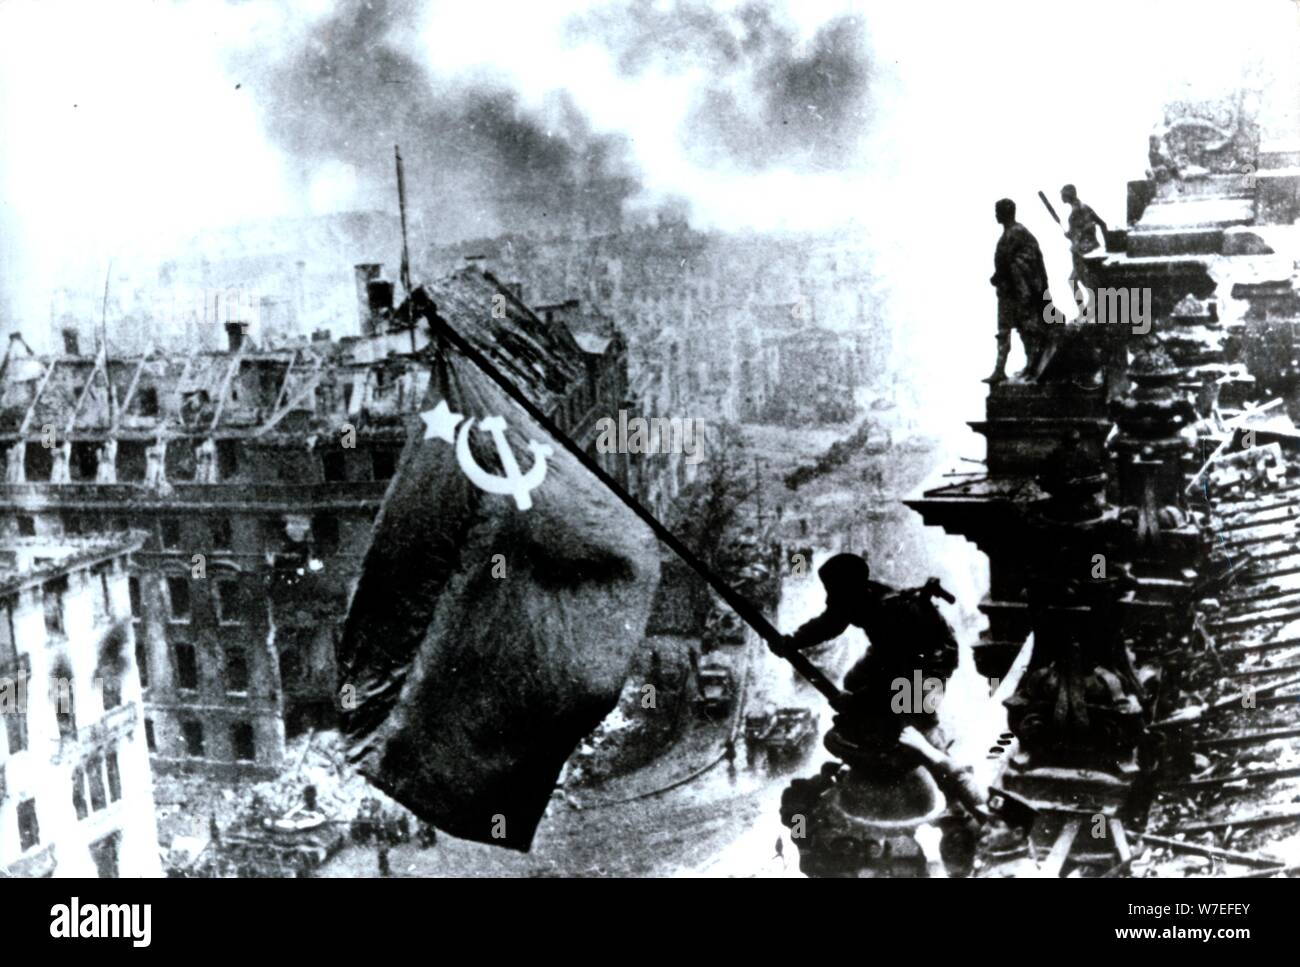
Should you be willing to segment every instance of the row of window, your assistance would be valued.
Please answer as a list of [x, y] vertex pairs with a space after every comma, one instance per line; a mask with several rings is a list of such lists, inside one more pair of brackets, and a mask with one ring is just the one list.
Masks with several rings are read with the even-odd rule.
[[[69, 589], [69, 579], [66, 574], [46, 581], [41, 590], [45, 625], [48, 635], [61, 636], [66, 634], [65, 600]], [[97, 585], [93, 595], [94, 621], [97, 626], [111, 622], [115, 618], [110, 588], [110, 566], [102, 565], [92, 572], [91, 578]], [[12, 628], [12, 603], [5, 605], [8, 626]]]
[[[251, 723], [237, 722], [229, 726], [230, 747], [236, 761], [255, 761], [256, 757], [255, 731]], [[204, 758], [206, 754], [206, 735], [203, 722], [192, 719], [181, 720], [181, 731], [186, 756], [193, 758]], [[145, 734], [148, 751], [152, 754], [157, 754], [157, 741], [153, 719], [145, 718]]]
[[[225, 688], [228, 693], [246, 693], [249, 688], [249, 673], [246, 650], [242, 646], [230, 645], [223, 649], [225, 680]], [[177, 688], [195, 690], [199, 687], [199, 680], [197, 654], [194, 645], [186, 643], [176, 643], [173, 648]]]
[[[143, 482], [147, 476], [148, 460], [146, 443], [121, 439], [113, 467], [118, 482]], [[97, 480], [101, 454], [101, 443], [97, 441], [73, 441], [69, 455], [68, 476], [73, 483], [93, 483]], [[30, 482], [44, 482], [51, 479], [54, 463], [53, 450], [42, 442], [29, 442], [25, 450], [24, 476]], [[192, 480], [196, 474], [198, 461], [194, 452], [174, 445], [167, 449], [166, 476], [173, 481]], [[239, 468], [238, 440], [216, 440], [217, 468], [219, 479], [230, 479], [237, 475]]]
[[[246, 722], [238, 722], [229, 726], [230, 747], [235, 761], [254, 761], [256, 757], [255, 731], [252, 725]], [[191, 719], [180, 721], [186, 756], [193, 758], [204, 758], [206, 754], [206, 741], [204, 725], [201, 721]], [[152, 721], [147, 721], [146, 726], [146, 735], [150, 751], [156, 751]]]
[[[225, 517], [208, 518], [209, 530], [212, 548], [218, 550], [232, 550], [234, 545], [232, 520]], [[160, 524], [161, 534], [161, 547], [171, 550], [188, 550], [184, 542], [180, 518], [163, 518]]]
[[[116, 878], [119, 874], [118, 865], [121, 836], [120, 831], [115, 831], [107, 836], [91, 844], [90, 852], [100, 878]], [[25, 852], [37, 846], [40, 842], [40, 832], [35, 799], [28, 799], [20, 802], [17, 807], [17, 816], [21, 851]], [[84, 806], [84, 801], [78, 809], [79, 818], [85, 818], [80, 813]], [[74, 787], [74, 804], [77, 795]]]
[[[310, 540], [318, 552], [328, 554], [337, 552], [340, 541], [340, 522], [335, 514], [319, 513], [312, 516], [310, 534], [301, 536], [301, 540]], [[258, 541], [262, 548], [288, 549], [290, 541], [284, 518], [278, 517], [258, 517]], [[194, 550], [194, 541], [188, 541], [178, 518], [163, 518], [160, 524], [160, 545], [164, 550], [186, 552]], [[209, 518], [212, 549], [220, 551], [234, 550], [231, 519], [227, 518]]]
[[122, 793], [118, 757], [115, 749], [110, 749], [102, 755], [93, 756], [84, 763], [74, 769], [72, 777], [72, 797], [77, 819], [84, 820], [93, 812], [105, 810], [109, 803], [120, 801]]
[[[142, 482], [146, 479], [147, 461], [145, 444], [137, 441], [119, 441], [114, 469], [117, 480], [122, 483]], [[72, 444], [68, 469], [70, 479], [75, 483], [93, 483], [97, 480], [100, 457], [100, 443], [92, 441], [77, 441]], [[52, 476], [54, 463], [52, 449], [39, 442], [29, 442], [25, 451], [24, 477], [31, 482], [48, 482]], [[167, 453], [165, 476], [172, 482], [191, 482], [196, 476], [198, 460], [193, 451], [170, 445]], [[378, 446], [369, 448], [371, 480], [386, 481], [393, 476], [399, 451], [393, 447]], [[216, 440], [217, 460], [217, 480], [231, 480], [238, 475], [240, 463], [236, 440]], [[321, 450], [321, 469], [325, 482], [348, 482], [347, 461], [344, 449], [335, 447]]]
[[[250, 613], [258, 607], [258, 601], [238, 578], [221, 578], [212, 580], [213, 595], [212, 600], [218, 622], [225, 625], [243, 624]], [[169, 618], [176, 622], [189, 622], [192, 617], [191, 579], [183, 577], [170, 577], [165, 580]], [[130, 603], [132, 618], [138, 620], [143, 616], [141, 589], [139, 579], [133, 576], [128, 579]], [[147, 674], [142, 665], [142, 678]]]
[[[214, 579], [211, 583], [213, 605], [218, 623], [229, 625], [242, 624], [258, 605], [243, 582], [235, 578]], [[172, 621], [187, 622], [192, 619], [191, 579], [183, 577], [168, 577], [165, 582], [167, 591], [169, 616]], [[136, 613], [134, 603], [138, 601], [138, 582], [133, 592], [133, 614]]]
[[[75, 689], [70, 679], [59, 679], [50, 690], [57, 727], [61, 739], [75, 740], [77, 732]], [[28, 748], [29, 737], [26, 706], [17, 709], [7, 708], [3, 715], [9, 754], [15, 754]], [[110, 677], [99, 680], [102, 691], [102, 702], [105, 712], [122, 705], [121, 681]], [[24, 682], [23, 691], [31, 686]]]
[[[64, 517], [64, 533], [72, 537], [103, 532], [124, 533], [131, 529], [130, 521], [121, 516], [111, 517], [106, 523], [102, 517], [73, 513]], [[333, 513], [316, 513], [312, 518], [311, 541], [319, 551], [331, 554], [339, 549], [339, 520]], [[165, 517], [158, 523], [159, 545], [165, 551], [195, 551], [195, 541], [187, 541], [180, 517]], [[208, 517], [208, 548], [214, 551], [235, 551], [234, 522], [229, 517]], [[285, 522], [279, 517], [263, 517], [259, 522], [261, 530], [260, 542], [273, 547], [285, 547]], [[36, 537], [36, 521], [22, 512], [13, 519], [19, 537]], [[152, 529], [152, 522], [138, 525], [136, 529]], [[199, 538], [199, 550], [203, 550], [203, 538]]]
[[[109, 803], [119, 801], [122, 794], [119, 764], [116, 750], [109, 750], [105, 754], [96, 756], [74, 769], [72, 797], [78, 820], [85, 819], [91, 813], [106, 809]], [[40, 844], [40, 831], [37, 813], [36, 800], [32, 798], [18, 802], [17, 811], [20, 847], [25, 852]]]
[[[321, 451], [322, 469], [325, 482], [344, 482], [348, 480], [345, 450], [338, 448], [329, 448]], [[380, 447], [370, 448], [372, 478], [377, 481], [387, 481], [394, 475], [398, 454], [397, 450]]]

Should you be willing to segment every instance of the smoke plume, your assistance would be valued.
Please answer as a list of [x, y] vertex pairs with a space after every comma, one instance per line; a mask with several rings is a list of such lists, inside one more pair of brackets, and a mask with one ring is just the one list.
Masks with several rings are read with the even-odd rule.
[[400, 143], [407, 173], [407, 191], [412, 211], [427, 214], [426, 226], [440, 238], [473, 237], [511, 229], [509, 215], [520, 206], [532, 206], [541, 217], [551, 216], [557, 225], [575, 206], [617, 211], [636, 184], [625, 141], [618, 135], [596, 135], [565, 91], [548, 92], [541, 110], [524, 109], [517, 92], [501, 84], [466, 78], [437, 79], [417, 50], [423, 5], [384, 0], [346, 0], [286, 50], [239, 55], [234, 61], [256, 77], [253, 90], [263, 107], [268, 133], [290, 158], [301, 190], [309, 192], [323, 171], [359, 181], [356, 200], [368, 207], [391, 209], [394, 197], [393, 146]]
[[820, 26], [805, 45], [796, 28], [772, 3], [749, 2], [726, 13], [698, 0], [686, 0], [666, 7], [651, 0], [605, 7], [573, 21], [570, 35], [577, 39], [596, 38], [611, 49], [624, 76], [637, 77], [659, 67], [675, 72], [698, 70], [700, 79], [681, 138], [692, 160], [710, 166], [736, 166], [753, 171], [780, 164], [798, 170], [853, 167], [870, 118], [869, 85], [873, 76], [863, 21], [852, 15], [839, 16]]

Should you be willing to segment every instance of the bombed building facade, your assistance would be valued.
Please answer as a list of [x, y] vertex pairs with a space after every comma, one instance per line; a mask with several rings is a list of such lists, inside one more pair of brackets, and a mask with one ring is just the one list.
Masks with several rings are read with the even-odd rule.
[[161, 875], [154, 817], [153, 784], [147, 746], [150, 734], [136, 658], [128, 581], [129, 555], [141, 546], [141, 534], [118, 537], [12, 538], [0, 539], [0, 717], [5, 725], [0, 747], [0, 875], [31, 877], [155, 877]]
[[[724, 418], [797, 426], [842, 423], [858, 414], [855, 398], [859, 388], [894, 370], [899, 360], [890, 328], [876, 323], [882, 280], [871, 270], [863, 235], [853, 230], [827, 235], [794, 233], [779, 237], [702, 232], [670, 220], [620, 231], [543, 239], [514, 235], [431, 248], [426, 256], [429, 265], [446, 266], [471, 253], [488, 260], [503, 277], [519, 279], [529, 291], [569, 293], [618, 317], [629, 347], [630, 377], [634, 385], [663, 381], [673, 385], [679, 407]], [[875, 387], [888, 394], [893, 387]]]
[[[323, 336], [272, 350], [258, 346], [238, 322], [226, 322], [226, 348], [182, 353], [153, 351], [134, 356], [37, 355], [15, 334], [0, 368], [0, 429], [6, 460], [0, 494], [3, 536], [57, 540], [106, 530], [145, 535], [130, 559], [129, 599], [155, 769], [221, 776], [273, 775], [282, 767], [286, 736], [334, 721], [336, 710], [335, 638], [372, 524], [428, 385], [427, 328], [407, 326], [379, 266], [356, 269], [361, 335], [334, 341]], [[613, 321], [568, 302], [533, 311], [494, 277], [471, 265], [422, 288], [435, 309], [504, 366], [528, 366], [481, 333], [483, 320], [544, 330], [552, 347], [553, 418], [621, 483], [648, 488], [649, 475], [629, 477], [628, 455], [596, 450], [597, 421], [629, 407], [625, 346]]]

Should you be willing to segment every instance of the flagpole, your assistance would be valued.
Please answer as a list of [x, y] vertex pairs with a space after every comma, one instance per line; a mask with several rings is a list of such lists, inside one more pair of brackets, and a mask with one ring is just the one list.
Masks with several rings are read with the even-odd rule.
[[494, 364], [438, 314], [435, 307], [430, 315], [431, 325], [549, 433], [576, 459], [608, 488], [680, 558], [694, 571], [778, 654], [785, 659], [837, 709], [844, 702], [845, 694], [800, 651], [786, 647], [784, 637], [753, 604], [719, 576], [666, 526], [580, 447], [506, 377], [498, 370]]
[[407, 309], [406, 323], [410, 326], [410, 337], [412, 352], [416, 349], [415, 323], [411, 301], [412, 287], [411, 287], [405, 186], [403, 162], [400, 152], [400, 146], [395, 145], [395, 160], [402, 240], [402, 248], [400, 273]]

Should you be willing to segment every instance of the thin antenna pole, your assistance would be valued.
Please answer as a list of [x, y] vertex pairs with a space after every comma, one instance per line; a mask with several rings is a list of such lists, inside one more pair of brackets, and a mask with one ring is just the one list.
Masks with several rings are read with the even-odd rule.
[[107, 304], [113, 259], [110, 258], [106, 272], [104, 291], [101, 309], [100, 339], [99, 352], [103, 357], [104, 376], [107, 389], [109, 407], [110, 425], [114, 424], [116, 417], [116, 403], [114, 390], [111, 379], [108, 374], [108, 356], [106, 320]]
[[101, 309], [100, 344], [101, 349], [107, 345], [106, 327], [106, 318], [107, 304], [113, 260], [110, 258], [106, 272], [103, 299]]
[[395, 145], [395, 159], [402, 239], [402, 250], [400, 276], [406, 298], [407, 312], [406, 322], [410, 329], [411, 351], [416, 352], [415, 320], [411, 300], [412, 290], [410, 272], [404, 169], [399, 145]]
[[403, 163], [399, 146], [395, 146], [395, 157], [402, 239], [401, 280], [407, 297], [411, 292], [409, 254], [405, 188]]
[[837, 708], [845, 694], [800, 651], [785, 648], [782, 636], [753, 604], [719, 576], [638, 500], [626, 490], [504, 375], [475, 347], [435, 311], [431, 315], [431, 325], [450, 342], [557, 441], [653, 531], [655, 535], [693, 570], [766, 642], [770, 645]]

